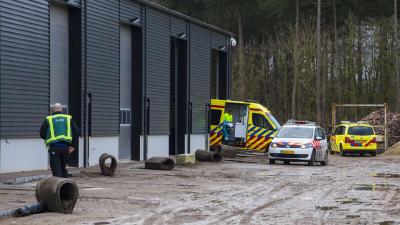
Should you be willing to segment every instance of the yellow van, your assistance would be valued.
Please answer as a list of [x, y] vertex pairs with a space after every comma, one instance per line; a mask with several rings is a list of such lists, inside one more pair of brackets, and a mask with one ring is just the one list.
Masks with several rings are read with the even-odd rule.
[[[266, 107], [254, 102], [249, 102], [211, 99], [210, 138], [210, 148], [215, 149], [222, 144], [239, 147], [245, 150], [253, 150], [263, 152], [268, 150], [269, 144], [276, 133], [281, 127], [279, 123]], [[233, 117], [232, 125], [230, 128], [230, 134], [227, 140], [223, 137], [223, 131], [224, 115], [226, 111], [230, 111]]]

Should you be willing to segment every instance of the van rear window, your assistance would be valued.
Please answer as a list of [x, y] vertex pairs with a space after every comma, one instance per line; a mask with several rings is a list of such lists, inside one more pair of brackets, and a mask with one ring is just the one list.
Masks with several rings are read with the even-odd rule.
[[221, 117], [222, 111], [223, 110], [218, 110], [212, 109], [211, 112], [211, 125], [219, 125]]
[[374, 135], [374, 131], [373, 131], [372, 127], [360, 126], [356, 126], [352, 127], [349, 127], [348, 130], [348, 134], [351, 135], [359, 135], [361, 136]]

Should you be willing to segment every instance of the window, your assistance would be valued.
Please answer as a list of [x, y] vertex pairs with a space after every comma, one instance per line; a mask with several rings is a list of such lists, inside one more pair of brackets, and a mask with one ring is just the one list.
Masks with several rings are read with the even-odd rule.
[[265, 128], [269, 130], [273, 130], [273, 128], [271, 124], [269, 122], [265, 117], [263, 114], [253, 113], [252, 116], [253, 125], [259, 127]]
[[339, 134], [341, 135], [345, 135], [346, 131], [346, 127], [345, 126], [341, 126], [341, 129]]
[[123, 126], [129, 126], [131, 123], [131, 109], [120, 109], [120, 125]]
[[321, 136], [323, 139], [326, 139], [326, 137], [324, 129], [320, 128], [319, 128]]
[[281, 138], [312, 138], [313, 136], [314, 129], [313, 128], [303, 127], [294, 127], [288, 126], [290, 127], [285, 126], [281, 128], [276, 136], [276, 137]]
[[358, 135], [363, 136], [374, 135], [374, 131], [372, 127], [360, 126], [356, 126], [352, 127], [349, 127], [348, 132], [349, 135]]
[[338, 135], [344, 135], [345, 133], [345, 129], [347, 129], [343, 126], [338, 126], [340, 127], [336, 128], [335, 134]]
[[222, 112], [223, 111], [219, 110], [212, 109], [211, 112], [211, 125], [219, 125], [220, 123], [221, 116]]
[[275, 126], [276, 129], [280, 129], [281, 127], [279, 123], [275, 117], [271, 114], [270, 113], [266, 113], [267, 117], [269, 117], [269, 118]]
[[318, 138], [316, 137], [322, 137], [320, 138], [325, 139], [325, 134], [322, 128], [316, 128], [315, 130], [314, 139]]

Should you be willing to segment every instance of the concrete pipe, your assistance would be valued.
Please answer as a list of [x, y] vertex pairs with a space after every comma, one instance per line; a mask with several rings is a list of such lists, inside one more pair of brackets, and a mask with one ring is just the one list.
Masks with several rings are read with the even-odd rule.
[[220, 145], [220, 153], [223, 159], [224, 158], [235, 158], [236, 156], [236, 152], [241, 149], [236, 147], [225, 145]]
[[222, 158], [220, 154], [216, 152], [207, 151], [203, 150], [196, 150], [195, 154], [196, 160], [200, 161], [204, 161], [219, 162], [223, 159]]
[[39, 181], [36, 187], [36, 195], [38, 202], [42, 202], [46, 205], [46, 210], [51, 212], [68, 213], [72, 213], [73, 210], [78, 198], [79, 192], [78, 188], [75, 182], [69, 179], [63, 178], [54, 177], [50, 177]]
[[[117, 161], [115, 157], [106, 153], [105, 153], [101, 155], [99, 159], [99, 164], [101, 172], [102, 175], [107, 176], [113, 176], [116, 170], [117, 166]], [[111, 161], [111, 163], [109, 167], [106, 163], [106, 162], [109, 158]]]
[[15, 214], [16, 217], [21, 217], [28, 216], [28, 215], [41, 213], [46, 211], [46, 207], [44, 203], [45, 202], [40, 202], [28, 205], [27, 205], [23, 207], [16, 209]]
[[175, 164], [175, 163], [172, 159], [165, 157], [153, 157], [145, 161], [145, 167], [146, 169], [161, 170], [171, 170], [174, 168]]

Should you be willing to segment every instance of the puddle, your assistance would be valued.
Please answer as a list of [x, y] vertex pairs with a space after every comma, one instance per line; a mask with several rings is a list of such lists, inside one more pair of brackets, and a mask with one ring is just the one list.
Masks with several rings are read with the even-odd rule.
[[355, 203], [359, 204], [362, 203], [357, 199], [359, 198], [343, 198], [345, 199], [340, 199], [335, 202], [338, 202], [342, 204], [350, 204]]
[[390, 173], [376, 173], [371, 175], [373, 176], [371, 177], [382, 178], [386, 178], [384, 179], [391, 178], [400, 178], [400, 174]]
[[108, 222], [97, 222], [93, 223], [93, 225], [106, 225], [111, 223]]
[[314, 206], [313, 208], [316, 210], [331, 210], [336, 209], [339, 207], [335, 206]]
[[394, 186], [395, 185], [387, 184], [358, 184], [352, 189], [356, 190], [369, 191], [385, 191], [390, 189], [390, 188]]
[[82, 190], [88, 191], [92, 191], [103, 190], [110, 189], [108, 188], [85, 188]]
[[379, 225], [388, 225], [395, 224], [395, 222], [393, 221], [382, 221], [384, 222], [380, 222]]
[[359, 215], [346, 215], [346, 218], [351, 219], [359, 218], [361, 216]]

